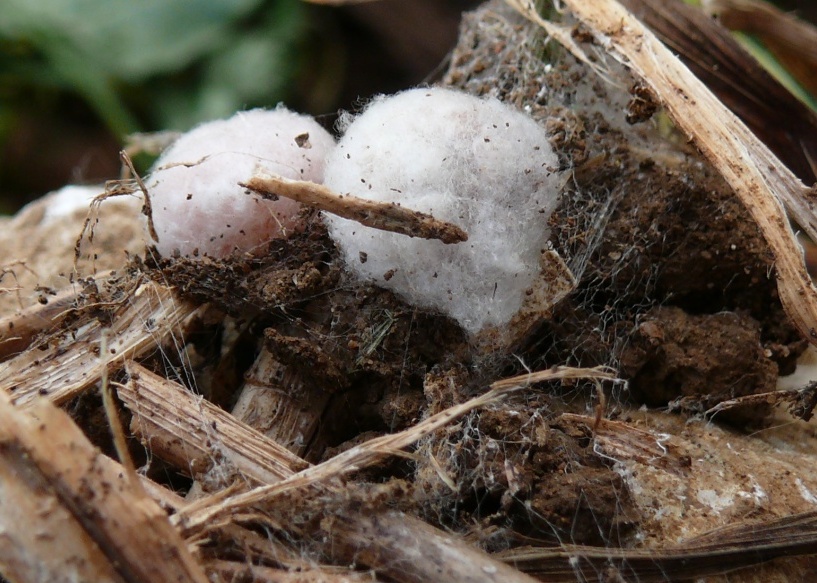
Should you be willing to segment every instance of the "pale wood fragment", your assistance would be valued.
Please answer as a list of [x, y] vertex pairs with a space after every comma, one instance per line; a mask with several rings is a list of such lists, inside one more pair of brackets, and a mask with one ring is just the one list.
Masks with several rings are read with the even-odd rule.
[[[14, 406], [6, 393], [0, 393], [0, 463], [23, 478], [31, 486], [51, 498], [39, 510], [45, 515], [70, 517], [66, 525], [75, 530], [79, 527], [86, 534], [52, 550], [69, 553], [61, 556], [63, 567], [86, 557], [104, 558], [108, 565], [95, 563], [103, 580], [135, 582], [190, 582], [205, 583], [207, 579], [179, 534], [171, 525], [166, 514], [156, 502], [144, 495], [144, 489], [135, 486], [116, 465], [112, 464], [91, 444], [69, 416], [44, 399], [31, 402], [26, 412]], [[29, 523], [2, 524], [2, 530], [27, 529]], [[32, 564], [29, 574], [33, 578], [23, 577], [21, 581], [44, 580]], [[32, 548], [32, 560], [38, 560], [46, 548]], [[64, 535], [60, 529], [50, 535], [60, 538]], [[54, 563], [48, 558], [44, 558], [43, 568]], [[72, 555], [78, 549], [88, 552], [80, 556]], [[54, 580], [61, 578], [61, 572], [54, 572]], [[14, 499], [4, 501], [14, 505]]]
[[564, 413], [555, 420], [556, 427], [563, 424], [580, 425], [591, 428], [593, 433], [594, 450], [607, 459], [616, 461], [635, 460], [642, 464], [657, 467], [680, 474], [688, 468], [688, 460], [683, 459], [670, 435], [639, 428], [630, 423], [602, 418], [596, 418], [583, 415]]
[[[3, 451], [0, 457], [0, 572], [6, 580], [16, 583], [72, 583], [77, 581], [112, 582], [124, 582], [81, 523], [64, 507], [41, 474], [25, 466], [25, 462], [19, 459], [21, 452]], [[9, 435], [0, 434], [0, 441], [5, 450]]]
[[50, 298], [46, 304], [34, 304], [14, 314], [0, 318], [0, 361], [20, 354], [27, 348], [37, 336], [55, 331], [57, 327], [77, 299], [77, 292], [71, 288], [60, 291], [55, 297]]
[[286, 365], [282, 364], [265, 345], [247, 374], [232, 413], [238, 419], [257, 430], [273, 441], [285, 447], [298, 456], [303, 456], [318, 428], [321, 416], [331, 395], [329, 388], [317, 386], [310, 382], [304, 382], [297, 373], [293, 374]]
[[[30, 403], [38, 396], [46, 396], [57, 404], [63, 403], [99, 381], [103, 366], [119, 368], [125, 358], [136, 358], [156, 349], [165, 337], [176, 335], [201, 313], [204, 308], [176, 297], [171, 288], [148, 281], [131, 294], [126, 294], [118, 304], [113, 304], [107, 325], [89, 311], [82, 322], [78, 322], [76, 332], [67, 331], [51, 339], [42, 349], [29, 350], [0, 364], [0, 388], [10, 393], [13, 401], [25, 405]], [[108, 348], [109, 354], [105, 365], [99, 357], [99, 348], [103, 332], [109, 337]]]
[[307, 463], [283, 447], [240, 422], [229, 413], [200, 397], [193, 394], [180, 385], [155, 374], [135, 362], [126, 362], [129, 382], [117, 387], [119, 397], [134, 414], [131, 429], [152, 452], [195, 477], [201, 477], [214, 463], [226, 467], [233, 466], [238, 476], [256, 483], [269, 483], [278, 481], [307, 467]]

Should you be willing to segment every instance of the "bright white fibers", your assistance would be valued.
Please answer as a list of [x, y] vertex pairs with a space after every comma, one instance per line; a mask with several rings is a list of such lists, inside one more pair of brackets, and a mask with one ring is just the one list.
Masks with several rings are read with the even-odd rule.
[[343, 253], [349, 268], [361, 277], [391, 289], [415, 305], [440, 310], [457, 320], [468, 332], [475, 333], [488, 326], [500, 326], [508, 322], [520, 308], [526, 293], [540, 272], [540, 256], [549, 236], [547, 221], [557, 202], [559, 179], [556, 170], [559, 164], [543, 129], [530, 117], [494, 99], [482, 99], [455, 91], [436, 88], [410, 90], [391, 97], [377, 97], [363, 113], [350, 122], [340, 143], [328, 157], [324, 183], [336, 192], [395, 203], [459, 225], [470, 235], [467, 242], [451, 245], [377, 230], [327, 214], [331, 235]]
[[274, 110], [259, 109], [238, 113], [230, 119], [205, 123], [185, 134], [158, 159], [146, 183], [152, 201], [153, 219], [159, 240], [155, 245], [162, 256], [169, 257], [177, 252], [186, 257], [202, 256], [225, 257], [236, 250], [251, 252], [273, 238], [285, 237], [300, 227], [298, 203], [282, 198], [276, 201], [268, 201], [247, 193], [238, 183], [249, 179], [258, 168], [287, 178], [322, 182], [325, 156], [336, 146], [333, 137], [313, 119], [280, 107]]

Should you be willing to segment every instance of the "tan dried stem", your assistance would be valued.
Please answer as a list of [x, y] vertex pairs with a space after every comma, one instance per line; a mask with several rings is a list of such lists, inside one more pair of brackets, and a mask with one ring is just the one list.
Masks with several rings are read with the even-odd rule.
[[[204, 308], [176, 297], [170, 288], [149, 281], [131, 293], [126, 293], [120, 303], [104, 305], [89, 305], [72, 326], [74, 330], [54, 335], [45, 342], [42, 350], [26, 350], [0, 364], [0, 388], [9, 391], [14, 402], [23, 405], [31, 403], [37, 396], [45, 396], [59, 405], [101, 380], [103, 368], [120, 366], [124, 358], [136, 358], [156, 349], [157, 338], [173, 338], [177, 331], [184, 328], [202, 312]], [[106, 363], [97, 356], [102, 333], [107, 334], [110, 341], [108, 348], [110, 355]], [[110, 310], [107, 315], [111, 325], [106, 327], [94, 312], [94, 308]], [[48, 311], [43, 322], [44, 326], [57, 325], [59, 316]]]
[[755, 0], [703, 0], [702, 5], [706, 10], [719, 16], [721, 23], [729, 29], [748, 32], [757, 36], [764, 44], [813, 96], [817, 93], [817, 81], [813, 72], [817, 66], [817, 28], [805, 21], [798, 19], [795, 15], [785, 12], [768, 3]]
[[[802, 334], [813, 344], [817, 344], [817, 292], [805, 268], [801, 249], [789, 224], [783, 203], [802, 228], [817, 241], [817, 218], [814, 213], [814, 193], [800, 182], [748, 128], [647, 29], [630, 13], [614, 0], [564, 0], [566, 4], [576, 17], [592, 32], [607, 51], [631, 69], [633, 73], [647, 84], [675, 122], [689, 136], [691, 141], [723, 176], [746, 207], [761, 230], [774, 255], [780, 299], [787, 313]], [[506, 0], [518, 10], [520, 0]]]
[[265, 197], [273, 197], [282, 196], [373, 228], [426, 239], [437, 239], [447, 244], [465, 242], [469, 236], [458, 226], [435, 218], [430, 215], [404, 208], [395, 203], [387, 203], [360, 198], [349, 194], [338, 194], [327, 187], [313, 182], [293, 180], [266, 173], [259, 173], [241, 185]]
[[[37, 581], [88, 580], [132, 582], [140, 581], [205, 583], [207, 579], [179, 534], [170, 524], [166, 513], [155, 501], [147, 497], [144, 490], [124, 476], [120, 466], [112, 463], [88, 440], [67, 414], [43, 399], [37, 400], [25, 411], [13, 405], [5, 391], [0, 393], [0, 477], [8, 476], [22, 491], [2, 487], [4, 494], [16, 494], [14, 499], [4, 497], [0, 510], [0, 521], [4, 526], [1, 547], [6, 548], [10, 538], [15, 547], [12, 551], [17, 563], [12, 573], [3, 567], [3, 574], [14, 581]], [[25, 507], [27, 496], [37, 493], [32, 499], [41, 503], [26, 521], [9, 529], [9, 514], [19, 502]], [[27, 536], [33, 526], [38, 536]], [[64, 538], [66, 529], [75, 536]]]

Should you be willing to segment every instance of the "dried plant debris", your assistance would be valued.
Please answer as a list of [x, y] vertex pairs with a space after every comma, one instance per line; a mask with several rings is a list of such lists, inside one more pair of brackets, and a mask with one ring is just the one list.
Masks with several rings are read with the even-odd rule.
[[[160, 256], [154, 248], [116, 273], [75, 274], [70, 288], [19, 278], [20, 297], [37, 293], [44, 301], [0, 320], [0, 412], [5, 420], [0, 451], [1, 522], [16, 525], [44, 503], [55, 511], [37, 515], [36, 528], [72, 537], [64, 552], [87, 558], [86, 579], [134, 580], [151, 576], [139, 562], [154, 546], [173, 555], [176, 580], [255, 581], [507, 581], [680, 580], [731, 571], [787, 555], [814, 555], [817, 476], [811, 469], [817, 449], [810, 424], [783, 416], [783, 406], [807, 420], [815, 405], [814, 385], [775, 391], [779, 375], [790, 373], [808, 342], [786, 315], [775, 276], [781, 253], [724, 179], [666, 120], [660, 89], [620, 64], [598, 33], [555, 11], [547, 28], [570, 48], [547, 40], [541, 28], [498, 0], [464, 17], [461, 36], [442, 84], [478, 96], [491, 96], [528, 114], [545, 130], [556, 157], [547, 172], [560, 177], [552, 214], [542, 213], [536, 256], [559, 259], [533, 281], [509, 334], [468, 331], [453, 317], [351, 274], [344, 261], [368, 261], [361, 252], [345, 258], [330, 237], [319, 211], [341, 201], [378, 226], [395, 224], [411, 233], [453, 227], [457, 217], [421, 216], [336, 195], [311, 183], [247, 176], [240, 180], [269, 197], [291, 194], [304, 202], [295, 232], [229, 255]], [[12, 580], [29, 581], [39, 555], [52, 552], [51, 540], [13, 531], [11, 552], [0, 544], [0, 571]], [[801, 558], [730, 576], [732, 582], [804, 577], [810, 562]], [[97, 390], [106, 380], [118, 397], [117, 407], [129, 442], [114, 448]], [[102, 501], [139, 507], [129, 521], [108, 521]], [[76, 216], [65, 246], [54, 242], [52, 252], [71, 254], [84, 216]], [[147, 515], [156, 525], [121, 538], [116, 528], [138, 526]], [[79, 438], [76, 425], [104, 452], [124, 459], [121, 466]], [[59, 442], [60, 459], [48, 458], [43, 439]], [[74, 421], [37, 397], [62, 405]], [[129, 455], [139, 467], [138, 474], [127, 470]], [[94, 496], [76, 497], [86, 483]], [[111, 191], [135, 189], [127, 180]]]
[[[817, 114], [791, 93], [744, 50], [727, 30], [698, 7], [679, 1], [656, 2], [641, 0], [623, 0], [623, 4], [677, 54], [682, 60], [731, 110], [735, 112], [768, 147], [807, 185], [817, 181]], [[760, 28], [753, 23], [767, 24], [781, 35], [788, 31], [807, 48], [800, 58], [790, 57], [792, 67], [805, 68], [810, 72], [802, 77], [804, 82], [813, 78], [813, 61], [807, 65], [809, 58], [815, 59], [814, 44], [817, 39], [817, 31], [790, 15], [781, 13], [766, 3], [723, 0], [707, 0], [709, 9], [721, 13], [720, 22], [727, 26], [742, 26], [755, 32]], [[743, 19], [746, 14], [755, 14], [754, 18]]]
[[814, 48], [817, 41], [817, 28], [808, 22], [797, 17], [795, 13], [784, 12], [770, 3], [757, 0], [707, 0], [701, 4], [710, 12], [717, 15], [720, 22], [729, 29], [748, 32], [758, 37], [783, 65], [812, 96], [817, 95], [817, 83], [814, 79], [813, 71], [817, 63], [817, 53]]

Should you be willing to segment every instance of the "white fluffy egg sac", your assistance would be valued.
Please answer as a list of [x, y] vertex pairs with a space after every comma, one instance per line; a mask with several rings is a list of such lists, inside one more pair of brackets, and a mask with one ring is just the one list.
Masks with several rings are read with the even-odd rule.
[[158, 253], [167, 258], [177, 253], [187, 257], [208, 256], [222, 258], [236, 251], [250, 252], [273, 238], [285, 237], [302, 227], [298, 217], [301, 208], [298, 203], [284, 198], [274, 201], [264, 200], [249, 194], [238, 183], [249, 179], [257, 169], [289, 178], [317, 182], [322, 182], [326, 155], [335, 147], [334, 138], [311, 117], [297, 114], [279, 106], [273, 110], [258, 109], [238, 113], [230, 119], [204, 123], [179, 138], [157, 161], [145, 183], [151, 199], [153, 221], [159, 240], [155, 242]]
[[482, 99], [449, 89], [414, 89], [389, 97], [376, 98], [363, 113], [352, 120], [338, 146], [327, 158], [325, 184], [337, 192], [399, 204], [460, 226], [468, 233], [468, 241], [453, 245], [376, 230], [330, 215], [325, 216], [332, 236], [350, 269], [360, 276], [394, 291], [415, 305], [438, 310], [453, 317], [470, 333], [507, 324], [519, 310], [540, 271], [540, 259], [549, 234], [547, 220], [556, 205], [561, 182], [557, 172], [558, 161], [545, 132], [532, 118], [494, 99]]

